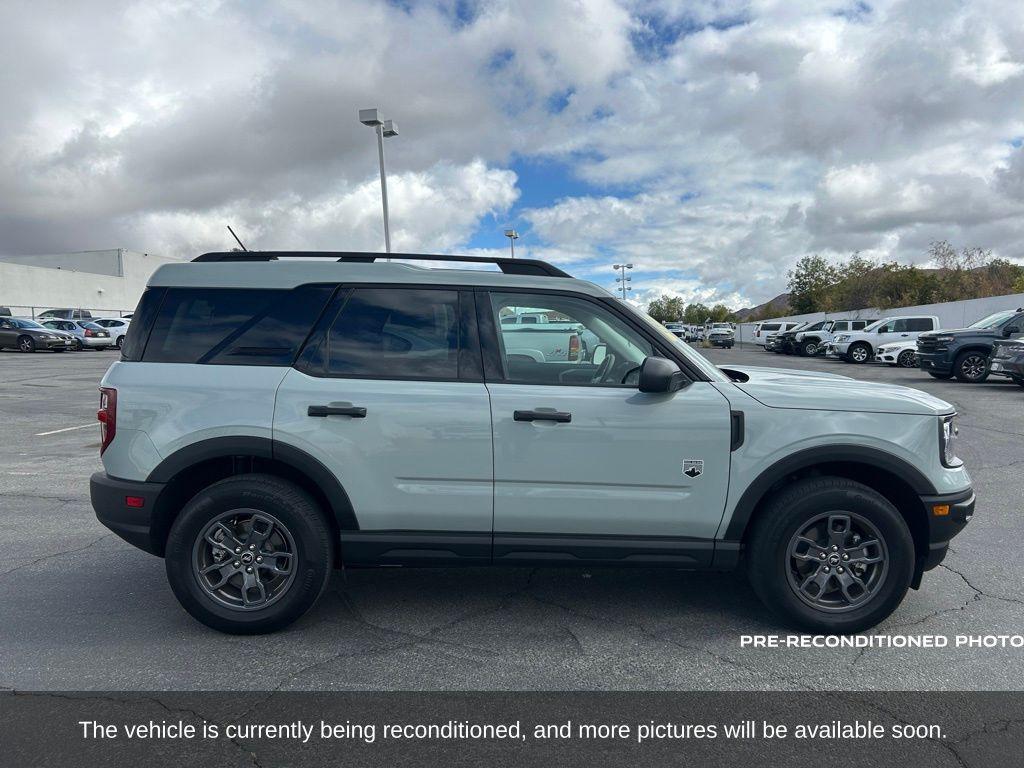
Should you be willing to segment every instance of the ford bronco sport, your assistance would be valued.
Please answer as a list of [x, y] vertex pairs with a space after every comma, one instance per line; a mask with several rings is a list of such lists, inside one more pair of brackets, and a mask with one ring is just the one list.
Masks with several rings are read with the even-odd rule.
[[[104, 470], [91, 477], [91, 499], [99, 520], [131, 544], [164, 558], [171, 589], [186, 610], [202, 623], [230, 633], [279, 630], [304, 614], [323, 592], [332, 568], [365, 566], [548, 565], [745, 569], [759, 597], [791, 626], [833, 634], [863, 630], [883, 620], [944, 556], [950, 539], [971, 519], [975, 503], [968, 474], [956, 453], [955, 415], [950, 405], [916, 390], [805, 372], [715, 367], [650, 318], [597, 287], [538, 260], [396, 255], [385, 264], [375, 254], [246, 252], [209, 254], [157, 269], [139, 304], [118, 361], [105, 373], [100, 390], [101, 453]], [[572, 320], [598, 341], [573, 355], [544, 360], [508, 351], [500, 318], [528, 311]], [[423, 267], [430, 262], [488, 262], [492, 270]]]

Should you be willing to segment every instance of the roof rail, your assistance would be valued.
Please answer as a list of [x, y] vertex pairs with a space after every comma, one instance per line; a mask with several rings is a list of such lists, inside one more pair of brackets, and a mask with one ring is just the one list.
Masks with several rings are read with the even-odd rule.
[[193, 259], [192, 262], [252, 262], [273, 261], [287, 258], [306, 259], [326, 259], [348, 263], [371, 263], [383, 258], [435, 262], [454, 262], [496, 264], [504, 274], [527, 276], [542, 276], [568, 278], [572, 276], [545, 261], [533, 259], [447, 255], [403, 254], [394, 253], [389, 254], [358, 252], [275, 251], [231, 251], [205, 253]]

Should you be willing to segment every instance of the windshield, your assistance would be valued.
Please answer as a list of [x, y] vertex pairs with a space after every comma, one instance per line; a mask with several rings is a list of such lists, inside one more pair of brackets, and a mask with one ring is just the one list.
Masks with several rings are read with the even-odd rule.
[[1005, 310], [988, 316], [977, 321], [969, 326], [970, 328], [989, 329], [995, 327], [1016, 314], [1016, 310]]
[[869, 325], [865, 326], [862, 330], [866, 332], [872, 331], [879, 327], [883, 324], [888, 322], [888, 318], [884, 318], [874, 322]]
[[674, 335], [663, 326], [644, 312], [637, 309], [628, 303], [622, 305], [648, 327], [653, 330], [664, 340], [670, 344], [682, 354], [689, 362], [712, 380], [731, 384], [731, 379], [701, 355], [693, 351], [691, 347]]

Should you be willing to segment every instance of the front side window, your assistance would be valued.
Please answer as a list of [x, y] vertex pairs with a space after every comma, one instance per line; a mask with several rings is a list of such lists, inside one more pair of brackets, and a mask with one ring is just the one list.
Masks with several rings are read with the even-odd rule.
[[324, 343], [328, 374], [334, 376], [403, 379], [459, 379], [460, 328], [459, 295], [458, 291], [411, 288], [356, 288], [351, 291], [330, 328]]
[[290, 366], [333, 290], [333, 286], [311, 285], [285, 290], [210, 288], [171, 288], [167, 289], [142, 356], [143, 362], [152, 362], [280, 366]]
[[[516, 293], [492, 293], [490, 299], [498, 336], [499, 353], [505, 380], [512, 383], [611, 386], [637, 386], [639, 368], [645, 358], [654, 354], [653, 345], [627, 323], [599, 303], [569, 296]], [[547, 319], [529, 326], [502, 324], [503, 317], [527, 314], [536, 318], [543, 316]], [[664, 331], [674, 342], [675, 337]]]

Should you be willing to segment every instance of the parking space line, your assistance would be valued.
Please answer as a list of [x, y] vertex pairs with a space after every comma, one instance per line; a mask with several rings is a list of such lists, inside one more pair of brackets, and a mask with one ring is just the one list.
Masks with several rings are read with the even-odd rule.
[[94, 422], [89, 424], [65, 428], [48, 431], [34, 434], [34, 436], [46, 436], [66, 432], [82, 429], [95, 426], [97, 422]]

